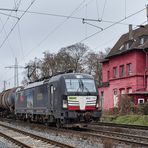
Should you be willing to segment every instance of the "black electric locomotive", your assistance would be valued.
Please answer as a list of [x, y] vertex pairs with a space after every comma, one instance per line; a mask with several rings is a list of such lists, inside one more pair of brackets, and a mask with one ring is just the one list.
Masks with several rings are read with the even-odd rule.
[[32, 83], [23, 88], [14, 89], [17, 91], [11, 91], [15, 96], [14, 105], [11, 104], [11, 111], [14, 107], [14, 113], [17, 118], [25, 120], [36, 121], [46, 123], [55, 123], [58, 127], [67, 124], [67, 125], [79, 123], [85, 123], [93, 121], [99, 121], [101, 114], [101, 110], [99, 110], [99, 102], [98, 91], [93, 78], [91, 75], [78, 73], [66, 73], [57, 75], [45, 80], [37, 82]]

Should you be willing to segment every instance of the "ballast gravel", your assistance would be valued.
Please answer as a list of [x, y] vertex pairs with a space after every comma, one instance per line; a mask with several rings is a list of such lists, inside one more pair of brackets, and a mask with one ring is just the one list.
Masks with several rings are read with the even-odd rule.
[[[52, 140], [67, 144], [73, 146], [77, 148], [103, 148], [103, 144], [102, 144], [95, 142], [92, 143], [91, 141], [88, 141], [81, 138], [73, 137], [68, 136], [54, 133], [51, 132], [51, 133], [44, 131], [40, 132], [42, 131], [37, 131], [33, 130], [29, 127], [25, 126], [27, 127], [24, 127], [15, 123], [15, 124], [12, 125], [12, 123], [10, 124], [5, 122], [5, 125], [8, 125], [12, 127], [18, 128], [18, 129], [33, 133], [33, 134], [41, 136]], [[1, 142], [1, 138], [0, 140]], [[3, 148], [5, 148], [4, 146]], [[5, 142], [4, 143], [5, 145]]]
[[18, 146], [13, 143], [9, 141], [8, 141], [2, 137], [0, 137], [0, 148], [20, 148]]

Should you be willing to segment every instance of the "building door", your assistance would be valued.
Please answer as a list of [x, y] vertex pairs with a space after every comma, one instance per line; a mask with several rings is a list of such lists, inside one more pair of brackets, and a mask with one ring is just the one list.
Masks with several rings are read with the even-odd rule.
[[113, 92], [113, 97], [114, 103], [114, 107], [118, 107], [118, 93], [117, 89], [114, 89]]

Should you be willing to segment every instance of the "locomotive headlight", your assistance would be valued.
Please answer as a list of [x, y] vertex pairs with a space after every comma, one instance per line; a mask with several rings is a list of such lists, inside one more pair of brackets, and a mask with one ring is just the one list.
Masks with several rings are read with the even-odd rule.
[[63, 108], [68, 108], [67, 100], [63, 100]]

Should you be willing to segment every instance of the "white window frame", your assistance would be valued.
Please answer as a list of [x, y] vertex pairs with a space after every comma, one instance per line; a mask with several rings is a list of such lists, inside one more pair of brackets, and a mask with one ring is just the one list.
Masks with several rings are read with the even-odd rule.
[[132, 88], [127, 88], [127, 90], [128, 94], [132, 93]]
[[127, 66], [127, 73], [129, 77], [132, 73], [132, 63], [128, 63]]
[[125, 46], [126, 49], [129, 49], [130, 47], [129, 43], [126, 43]]
[[118, 100], [119, 102], [118, 98], [119, 100], [118, 95], [118, 89], [116, 88], [114, 89], [113, 90], [113, 97], [114, 103], [114, 107], [118, 107]]
[[[138, 98], [138, 104], [144, 104], [145, 100], [144, 98]], [[143, 101], [143, 103], [140, 103], [140, 101]]]
[[117, 66], [115, 67], [113, 67], [113, 77], [116, 78], [118, 77], [118, 70]]
[[144, 43], [144, 38], [143, 36], [140, 40], [140, 45], [143, 45]]

